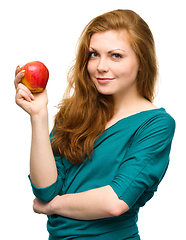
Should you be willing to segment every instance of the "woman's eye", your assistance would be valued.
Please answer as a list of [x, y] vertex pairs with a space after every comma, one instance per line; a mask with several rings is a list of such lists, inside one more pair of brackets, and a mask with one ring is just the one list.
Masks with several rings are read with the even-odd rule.
[[89, 58], [94, 58], [98, 56], [99, 55], [95, 52], [90, 52], [89, 54]]
[[115, 59], [119, 59], [123, 57], [119, 54], [114, 54], [111, 56]]

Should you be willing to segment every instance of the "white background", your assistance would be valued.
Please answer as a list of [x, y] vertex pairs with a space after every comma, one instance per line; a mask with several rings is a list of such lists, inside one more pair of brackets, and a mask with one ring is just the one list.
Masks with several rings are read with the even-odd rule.
[[0, 84], [1, 88], [0, 101], [1, 116], [0, 121], [1, 134], [0, 155], [0, 196], [1, 235], [4, 240], [15, 239], [26, 240], [45, 240], [49, 237], [46, 228], [46, 216], [34, 214], [32, 210], [32, 202], [34, 198], [27, 176], [29, 172], [29, 156], [31, 131], [30, 126], [29, 116], [18, 107], [14, 101], [15, 91], [13, 83], [15, 69], [18, 64], [22, 65], [30, 61], [38, 60], [43, 62], [49, 69], [50, 77], [47, 88], [49, 99], [50, 130], [53, 124], [53, 117], [57, 111], [55, 107], [61, 99], [66, 86], [66, 74], [71, 62], [74, 58], [75, 46], [82, 30], [91, 19], [105, 12], [120, 8], [134, 10], [148, 23], [154, 35], [159, 63], [161, 80], [159, 86], [159, 93], [154, 103], [159, 107], [163, 107], [175, 118], [177, 125], [176, 132], [172, 147], [170, 166], [165, 177], [153, 199], [140, 211], [138, 224], [142, 240], [185, 239], [185, 227], [184, 218], [186, 213], [185, 206], [186, 197], [185, 190], [186, 179], [185, 174], [185, 142], [186, 129], [185, 124], [185, 92], [186, 50], [185, 45], [186, 41], [185, 26], [186, 20], [184, 0], [171, 1], [155, 0], [157, 1], [141, 0], [120, 1], [74, 0], [62, 1], [56, 0], [8, 0], [0, 2]]

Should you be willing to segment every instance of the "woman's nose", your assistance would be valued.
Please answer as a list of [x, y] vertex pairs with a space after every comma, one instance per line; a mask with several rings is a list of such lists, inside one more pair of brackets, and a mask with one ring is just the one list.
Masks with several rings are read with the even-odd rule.
[[108, 64], [106, 60], [107, 59], [101, 58], [100, 58], [97, 68], [98, 72], [101, 72], [99, 73], [104, 72], [108, 72], [109, 70]]

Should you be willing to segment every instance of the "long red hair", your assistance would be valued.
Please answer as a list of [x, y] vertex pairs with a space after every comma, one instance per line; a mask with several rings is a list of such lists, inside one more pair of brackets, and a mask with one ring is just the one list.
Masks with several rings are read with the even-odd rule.
[[67, 78], [68, 80], [68, 86], [64, 95], [63, 99], [59, 105], [59, 110], [55, 117], [55, 121], [53, 130], [54, 134], [52, 145], [54, 151], [61, 156], [63, 156], [74, 164], [78, 164], [85, 160], [86, 157], [91, 158], [91, 154], [95, 141], [104, 131], [106, 124], [114, 115], [114, 104], [112, 96], [103, 95], [99, 93], [89, 76], [87, 69], [87, 65], [89, 58], [89, 46], [92, 35], [99, 32], [103, 32], [111, 30], [116, 30], [121, 31], [125, 29], [129, 32], [131, 46], [137, 55], [140, 61], [140, 71], [137, 77], [137, 88], [140, 94], [150, 101], [152, 101], [154, 97], [156, 80], [157, 80], [158, 70], [153, 36], [146, 22], [137, 14], [130, 10], [115, 10], [96, 17], [85, 27], [79, 39], [78, 44], [76, 59], [74, 64], [69, 71]]

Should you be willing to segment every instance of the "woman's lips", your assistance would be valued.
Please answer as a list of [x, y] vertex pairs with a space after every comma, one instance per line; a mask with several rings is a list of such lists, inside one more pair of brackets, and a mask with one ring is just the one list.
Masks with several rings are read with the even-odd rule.
[[107, 83], [115, 79], [113, 78], [97, 78], [97, 81], [100, 83]]

